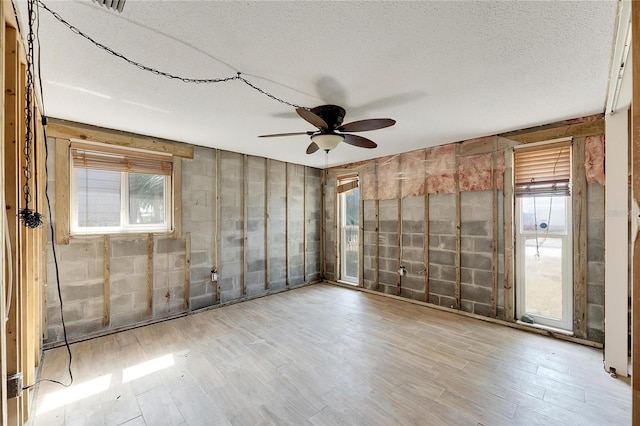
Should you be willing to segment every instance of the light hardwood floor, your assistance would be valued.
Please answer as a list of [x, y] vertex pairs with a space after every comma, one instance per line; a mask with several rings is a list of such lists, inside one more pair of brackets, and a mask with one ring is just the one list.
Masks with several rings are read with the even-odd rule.
[[[391, 424], [508, 424], [594, 424], [631, 424], [631, 394], [628, 382], [610, 377], [603, 369], [602, 351], [432, 309], [340, 287], [320, 284], [181, 318], [72, 345], [74, 385], [67, 389], [44, 381], [38, 388], [33, 424], [183, 425], [327, 424], [384, 425]], [[66, 380], [64, 347], [45, 352], [42, 377]]]

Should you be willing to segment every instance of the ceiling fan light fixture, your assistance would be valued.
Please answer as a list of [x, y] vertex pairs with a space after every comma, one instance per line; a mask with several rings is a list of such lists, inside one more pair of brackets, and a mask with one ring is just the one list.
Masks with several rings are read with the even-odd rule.
[[329, 133], [327, 134], [319, 134], [311, 136], [311, 140], [318, 145], [319, 148], [325, 151], [329, 151], [335, 149], [339, 143], [343, 141], [345, 137], [342, 135]]

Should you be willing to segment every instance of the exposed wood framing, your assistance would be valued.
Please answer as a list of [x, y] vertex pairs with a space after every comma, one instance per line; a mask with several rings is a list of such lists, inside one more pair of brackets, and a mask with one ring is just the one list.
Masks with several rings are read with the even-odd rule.
[[334, 204], [333, 202], [334, 216], [333, 230], [334, 234], [334, 280], [338, 281], [340, 278], [341, 267], [339, 250], [341, 249], [339, 245], [340, 241], [339, 234], [340, 236], [340, 228], [339, 205], [339, 195], [337, 191], [337, 177], [334, 185], [332, 185], [333, 196]]
[[303, 281], [306, 282], [307, 280], [307, 178], [308, 180], [307, 171], [307, 166], [303, 166], [304, 170], [303, 183], [303, 225], [302, 229], [303, 235]]
[[321, 239], [320, 243], [321, 249], [321, 277], [323, 280], [327, 280], [326, 271], [326, 225], [325, 227], [326, 219], [326, 192], [327, 172], [326, 168], [322, 170], [321, 207]]
[[[221, 167], [221, 151], [217, 149], [216, 154], [215, 183], [215, 201], [216, 205], [215, 210], [215, 216], [214, 239], [213, 243], [214, 251], [214, 266], [218, 271], [218, 278], [220, 275], [220, 251], [221, 247], [220, 234], [220, 227], [221, 207], [220, 203], [221, 189], [221, 175], [220, 171]], [[213, 282], [214, 289], [213, 290], [214, 302], [220, 301], [220, 284], [218, 279], [217, 281]]]
[[104, 258], [103, 269], [104, 280], [103, 289], [103, 325], [107, 327], [110, 323], [110, 271], [111, 267], [110, 263], [111, 257], [111, 239], [110, 235], [104, 235], [104, 241], [103, 260]]
[[461, 309], [461, 206], [460, 183], [459, 158], [460, 156], [460, 145], [458, 142], [455, 146], [455, 194], [454, 192], [456, 213], [455, 220], [455, 235], [456, 241], [455, 264], [456, 272], [455, 295], [455, 309]]
[[604, 118], [601, 119], [568, 125], [560, 125], [554, 124], [520, 131], [501, 134], [499, 136], [513, 140], [522, 143], [530, 143], [539, 142], [568, 137], [583, 137], [595, 135], [600, 135], [604, 134]]
[[241, 202], [242, 202], [242, 229], [241, 268], [241, 275], [240, 279], [241, 287], [241, 294], [242, 296], [246, 295], [247, 255], [247, 233], [248, 211], [248, 155], [244, 153], [243, 158], [243, 194]]
[[187, 232], [184, 236], [185, 240], [185, 253], [184, 276], [184, 309], [189, 309], [190, 285], [190, 277], [191, 255], [191, 233]]
[[105, 128], [64, 120], [53, 118], [49, 118], [47, 130], [49, 136], [59, 138], [84, 140], [112, 144], [132, 148], [161, 152], [184, 158], [194, 158], [194, 150], [192, 146], [177, 142], [158, 138]]
[[423, 228], [424, 232], [423, 247], [424, 276], [425, 288], [425, 302], [429, 302], [429, 243], [430, 245], [429, 236], [429, 221], [430, 213], [427, 171], [427, 165], [428, 163], [430, 150], [425, 150], [425, 159], [424, 196], [424, 219]]
[[149, 233], [147, 237], [147, 290], [147, 315], [151, 316], [153, 313], [153, 263], [154, 241], [154, 237], [153, 233]]
[[[403, 200], [401, 196], [397, 200], [398, 205], [397, 230], [397, 270], [400, 271], [402, 264], [402, 238], [403, 228], [402, 224], [403, 220], [403, 214], [402, 210], [403, 204]], [[397, 288], [396, 293], [398, 296], [401, 295], [402, 276], [397, 272], [397, 283], [396, 281]]]
[[[0, 178], [2, 182], [0, 193], [0, 206], [6, 210], [5, 197], [5, 180], [6, 176], [5, 171], [5, 144], [9, 143], [5, 133], [8, 129], [8, 123], [6, 119], [7, 110], [5, 101], [10, 95], [7, 91], [8, 87], [5, 86], [7, 74], [5, 67], [9, 63], [5, 62], [6, 46], [6, 28], [4, 17], [6, 2], [0, 0], [0, 17], [2, 17], [0, 28], [0, 69], [2, 73], [0, 80], [2, 87], [0, 91], [0, 108], [2, 108], [2, 114], [0, 114], [0, 121], [3, 129], [0, 134], [0, 151], [2, 158], [0, 162]], [[4, 425], [8, 424], [7, 419], [7, 403], [6, 399], [7, 391], [6, 385], [7, 381], [7, 376], [6, 355], [8, 346], [7, 341], [6, 327], [0, 339], [0, 424]], [[6, 253], [5, 236], [5, 228], [3, 224], [0, 229], [0, 269], [4, 275], [7, 268], [12, 268], [13, 265], [5, 263]], [[0, 293], [0, 318], [6, 318], [8, 321], [8, 314], [5, 310], [7, 293]]]
[[69, 149], [70, 143], [68, 139], [56, 139], [55, 148], [55, 229], [55, 242], [58, 244], [69, 244], [70, 222], [70, 162]]
[[637, 214], [640, 203], [640, 85], [635, 83], [640, 81], [640, 30], [640, 4], [636, 1], [631, 1], [631, 16], [632, 38], [631, 46], [632, 52], [632, 79], [634, 83], [632, 89], [632, 133], [631, 138], [632, 183], [633, 211], [636, 213], [632, 219], [632, 227], [636, 234], [631, 236], [633, 240], [632, 263], [632, 366], [636, 373], [632, 375], [632, 424], [640, 425], [640, 374], [636, 374], [640, 366], [640, 296], [640, 249], [640, 234], [638, 230], [639, 219]]
[[572, 190], [573, 242], [573, 262], [574, 299], [573, 330], [575, 335], [580, 338], [586, 338], [587, 332], [587, 321], [586, 317], [587, 309], [587, 220], [587, 192], [585, 170], [585, 138], [574, 139], [572, 150]]
[[173, 172], [172, 176], [173, 184], [173, 238], [180, 238], [182, 235], [182, 184], [182, 161], [180, 157], [175, 157], [173, 160]]
[[270, 271], [269, 246], [269, 225], [270, 217], [269, 219], [270, 197], [270, 159], [266, 158], [265, 161], [265, 195], [264, 226], [264, 250], [265, 254], [264, 258], [265, 266], [265, 290], [269, 290], [269, 277]]
[[498, 139], [496, 136], [493, 140], [493, 145], [494, 149], [492, 155], [491, 164], [492, 186], [492, 291], [491, 295], [492, 309], [492, 316], [497, 317], [498, 278], [498, 207], [499, 202], [498, 197], [498, 173], [497, 169], [498, 143]]
[[[358, 272], [359, 286], [364, 288], [364, 207], [363, 192], [360, 186], [359, 195], [359, 228], [358, 239], [359, 243], [358, 256], [359, 274]], [[358, 183], [361, 184], [362, 180]]]
[[380, 206], [380, 202], [376, 197], [375, 204], [375, 248], [374, 271], [374, 275], [375, 289], [379, 291], [379, 286], [380, 282], [379, 278], [380, 266], [379, 257], [380, 259], [380, 238], [379, 234], [380, 226], [379, 214]]
[[514, 204], [513, 193], [513, 170], [512, 166], [513, 158], [513, 152], [508, 149], [504, 151], [505, 158], [504, 160], [505, 166], [503, 192], [503, 207], [504, 229], [504, 297], [505, 319], [508, 321], [514, 321], [514, 244], [513, 211]]

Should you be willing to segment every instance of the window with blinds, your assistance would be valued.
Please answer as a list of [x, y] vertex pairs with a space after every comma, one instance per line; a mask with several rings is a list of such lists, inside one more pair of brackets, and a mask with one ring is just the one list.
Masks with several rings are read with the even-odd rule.
[[71, 176], [71, 194], [70, 225], [72, 234], [91, 234], [145, 232], [163, 232], [171, 230], [172, 197], [171, 180], [173, 165], [173, 156], [143, 151], [124, 149], [108, 145], [77, 142], [70, 143], [72, 165]]
[[552, 195], [570, 195], [571, 187], [571, 141], [551, 145], [549, 146], [536, 147], [517, 149], [514, 153], [514, 192], [515, 196]]

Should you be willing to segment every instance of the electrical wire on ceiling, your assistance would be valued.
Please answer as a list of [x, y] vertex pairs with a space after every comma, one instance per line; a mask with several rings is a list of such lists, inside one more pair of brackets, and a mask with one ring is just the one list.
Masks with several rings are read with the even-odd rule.
[[51, 9], [44, 3], [40, 0], [35, 0], [37, 5], [47, 11], [57, 20], [74, 33], [79, 35], [87, 40], [97, 47], [111, 55], [121, 59], [134, 66], [144, 71], [171, 79], [181, 81], [185, 83], [202, 84], [209, 84], [229, 82], [237, 80], [260, 93], [280, 103], [296, 108], [301, 108], [307, 110], [311, 108], [301, 106], [278, 97], [262, 89], [242, 76], [242, 72], [238, 72], [235, 76], [205, 79], [184, 77], [176, 75], [153, 68], [133, 60], [105, 45], [95, 40], [90, 36], [69, 23], [59, 14]]

